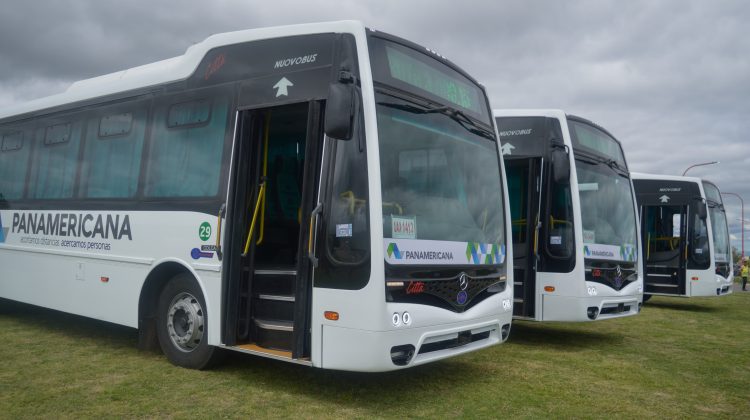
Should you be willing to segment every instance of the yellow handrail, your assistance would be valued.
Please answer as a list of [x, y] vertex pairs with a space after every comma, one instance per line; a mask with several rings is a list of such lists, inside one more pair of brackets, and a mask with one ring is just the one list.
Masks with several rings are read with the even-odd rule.
[[259, 236], [256, 242], [256, 245], [260, 245], [264, 238], [265, 214], [266, 205], [265, 192], [265, 181], [267, 174], [268, 149], [270, 121], [271, 112], [269, 111], [266, 117], [264, 128], [264, 154], [262, 170], [262, 179], [264, 180], [262, 186], [263, 194], [259, 194], [259, 199], [262, 199], [262, 208], [259, 233]]
[[256, 204], [254, 211], [246, 242], [242, 256], [246, 256], [249, 250], [251, 239], [253, 235], [256, 220], [261, 203], [265, 194], [266, 185], [265, 180], [260, 186], [258, 198]]

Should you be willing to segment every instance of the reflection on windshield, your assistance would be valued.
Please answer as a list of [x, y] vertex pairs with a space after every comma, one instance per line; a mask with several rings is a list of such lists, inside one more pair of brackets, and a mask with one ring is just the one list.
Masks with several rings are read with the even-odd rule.
[[410, 112], [406, 108], [378, 105], [378, 127], [380, 147], [384, 232], [385, 238], [473, 242], [495, 244], [503, 244], [503, 215], [499, 158], [495, 143], [471, 132], [449, 116], [441, 113], [426, 113]]
[[[617, 173], [607, 165], [592, 163], [576, 159], [576, 167], [579, 186], [584, 244], [592, 248], [593, 244], [621, 248], [615, 255], [609, 255], [607, 259], [635, 261], [636, 228], [633, 199], [629, 179]], [[591, 255], [587, 253], [588, 257], [595, 258], [602, 255], [595, 254]]]

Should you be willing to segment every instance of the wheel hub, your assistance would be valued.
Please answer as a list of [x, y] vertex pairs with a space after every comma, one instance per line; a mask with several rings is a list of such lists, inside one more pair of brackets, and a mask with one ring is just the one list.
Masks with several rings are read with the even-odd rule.
[[199, 345], [203, 338], [204, 326], [204, 312], [199, 302], [195, 297], [188, 293], [183, 292], [176, 296], [170, 304], [167, 319], [167, 330], [171, 340], [176, 347], [182, 351], [189, 352], [193, 350]]

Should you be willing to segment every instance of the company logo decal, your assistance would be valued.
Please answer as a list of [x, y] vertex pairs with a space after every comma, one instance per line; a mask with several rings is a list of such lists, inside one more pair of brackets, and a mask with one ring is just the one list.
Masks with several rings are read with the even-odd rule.
[[466, 247], [466, 254], [467, 262], [475, 264], [499, 264], [505, 261], [505, 245], [474, 243], [469, 242]]
[[445, 265], [470, 264], [474, 265], [487, 264], [501, 264], [505, 261], [506, 251], [505, 245], [468, 242], [404, 239], [393, 239], [384, 243], [384, 248], [386, 261], [392, 264], [420, 264]]
[[213, 258], [213, 253], [211, 252], [204, 252], [197, 248], [193, 248], [190, 254], [193, 259], [197, 260], [201, 258]]
[[453, 260], [453, 255], [451, 252], [441, 251], [410, 250], [400, 251], [396, 243], [390, 243], [387, 249], [387, 254], [389, 258], [412, 260]]
[[91, 214], [61, 213], [54, 214], [50, 213], [14, 213], [12, 221], [12, 233], [43, 235], [48, 236], [59, 236], [110, 239], [120, 240], [126, 236], [128, 240], [132, 240], [132, 234], [129, 216], [125, 214], [122, 218], [120, 215], [104, 214], [95, 215]]
[[464, 305], [468, 299], [468, 295], [466, 291], [462, 290], [457, 294], [456, 301], [459, 305]]
[[583, 246], [584, 256], [588, 258], [592, 258], [616, 261], [635, 261], [637, 256], [635, 247], [628, 245], [623, 245], [619, 246], [599, 244], [587, 244]]
[[425, 289], [425, 285], [424, 282], [419, 281], [413, 282], [414, 281], [408, 283], [408, 285], [406, 289], [406, 294], [418, 294], [423, 293]]
[[460, 290], [462, 290], [462, 291], [467, 289], [469, 283], [467, 275], [465, 273], [461, 273], [458, 280]]
[[614, 285], [619, 289], [622, 285], [623, 281], [622, 274], [622, 270], [620, 265], [618, 264], [615, 269]]
[[13, 212], [9, 228], [7, 214], [4, 226], [0, 220], [0, 243], [8, 242], [9, 234], [12, 233], [20, 236], [14, 238], [14, 242], [25, 245], [53, 247], [72, 248], [89, 251], [111, 251], [114, 241], [133, 240], [133, 234], [129, 215], [125, 214], [48, 212], [28, 211], [30, 212]]

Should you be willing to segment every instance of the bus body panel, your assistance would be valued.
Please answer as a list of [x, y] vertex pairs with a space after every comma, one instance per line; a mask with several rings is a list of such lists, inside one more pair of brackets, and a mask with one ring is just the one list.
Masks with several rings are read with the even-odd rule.
[[[2, 210], [0, 214], [3, 226], [7, 229], [4, 243], [0, 244], [0, 260], [5, 268], [0, 280], [2, 297], [138, 328], [138, 309], [140, 294], [145, 280], [153, 269], [166, 262], [177, 263], [193, 274], [203, 290], [208, 307], [220, 306], [220, 282], [208, 282], [207, 278], [218, 278], [220, 266], [214, 251], [200, 251], [203, 246], [214, 244], [215, 234], [204, 241], [199, 237], [199, 229], [207, 224], [212, 232], [216, 232], [216, 219], [206, 214], [182, 212], [171, 214], [167, 221], [161, 212], [126, 211], [98, 211]], [[107, 221], [114, 222], [119, 215], [119, 229], [107, 229]], [[70, 220], [82, 225], [68, 229]], [[99, 220], [104, 228], [99, 230]], [[43, 217], [45, 226], [40, 221]]]

